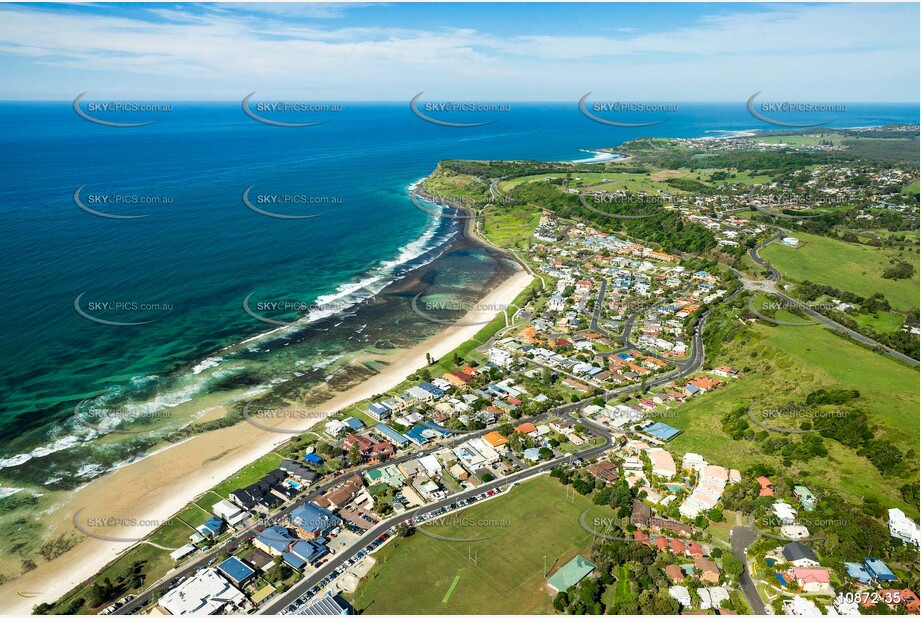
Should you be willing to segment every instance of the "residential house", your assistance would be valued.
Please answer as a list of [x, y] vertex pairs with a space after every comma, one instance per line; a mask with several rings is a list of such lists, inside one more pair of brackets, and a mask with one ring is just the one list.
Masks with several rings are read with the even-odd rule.
[[906, 516], [904, 512], [897, 508], [893, 508], [888, 510], [889, 520], [889, 528], [891, 537], [896, 538], [905, 543], [913, 545], [917, 547], [921, 546], [921, 528]]
[[597, 463], [590, 465], [587, 468], [588, 472], [594, 477], [607, 483], [615, 482], [619, 478], [617, 466], [607, 460], [602, 460]]
[[704, 557], [697, 557], [694, 561], [695, 570], [700, 571], [700, 580], [709, 583], [719, 583], [720, 571], [716, 563]]
[[366, 413], [372, 418], [378, 421], [382, 421], [385, 419], [390, 417], [392, 413], [391, 409], [386, 405], [380, 402], [376, 402], [369, 405]]
[[785, 560], [796, 567], [816, 567], [820, 566], [818, 559], [812, 550], [807, 546], [798, 542], [792, 542], [782, 547], [782, 554]]
[[338, 488], [328, 492], [316, 500], [316, 503], [322, 507], [329, 509], [342, 507], [356, 497], [364, 487], [362, 479], [359, 475], [354, 475], [347, 480]]
[[665, 566], [665, 574], [673, 584], [678, 584], [684, 581], [686, 576], [682, 569], [678, 565], [670, 564]]
[[830, 584], [830, 575], [828, 569], [822, 568], [798, 567], [794, 567], [790, 573], [792, 577], [806, 594], [831, 594], [832, 590]]
[[307, 502], [292, 510], [289, 516], [291, 523], [301, 537], [307, 539], [315, 539], [327, 535], [335, 528], [341, 524], [341, 520], [330, 511], [317, 504], [311, 502]]

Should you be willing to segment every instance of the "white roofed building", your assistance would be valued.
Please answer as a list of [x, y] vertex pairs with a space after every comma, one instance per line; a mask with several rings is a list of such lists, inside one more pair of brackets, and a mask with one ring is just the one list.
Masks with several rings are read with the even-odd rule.
[[248, 600], [244, 593], [237, 589], [215, 569], [209, 568], [201, 571], [167, 592], [159, 600], [159, 606], [173, 615], [180, 615], [201, 614], [210, 615], [241, 609], [248, 604]]
[[889, 509], [889, 526], [890, 534], [893, 538], [897, 538], [906, 543], [917, 546], [921, 545], [921, 530], [919, 530], [919, 526], [906, 516], [904, 512], [897, 508]]

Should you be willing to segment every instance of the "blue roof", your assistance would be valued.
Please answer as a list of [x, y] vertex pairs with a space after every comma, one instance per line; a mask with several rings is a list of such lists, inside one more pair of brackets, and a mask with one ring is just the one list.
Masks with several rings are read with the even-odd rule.
[[328, 548], [318, 543], [300, 540], [291, 548], [290, 552], [309, 563], [313, 563], [321, 557], [329, 552]]
[[199, 528], [203, 527], [210, 531], [212, 534], [216, 534], [222, 529], [223, 525], [223, 520], [217, 517], [211, 517], [202, 524]]
[[625, 360], [632, 360], [632, 357], [628, 354], [624, 353], [620, 353], [616, 355], [618, 359]]
[[232, 579], [237, 582], [241, 582], [253, 575], [255, 571], [246, 565], [236, 557], [231, 556], [231, 557], [219, 564], [218, 569], [225, 573]]
[[278, 552], [282, 552], [286, 550], [290, 544], [294, 539], [284, 527], [280, 526], [272, 526], [264, 529], [263, 532], [257, 534], [256, 539]]
[[421, 382], [417, 385], [424, 390], [440, 398], [445, 395], [445, 391], [428, 382]]
[[307, 502], [302, 505], [294, 509], [290, 514], [290, 520], [293, 525], [306, 532], [314, 534], [322, 534], [326, 531], [339, 524], [342, 521], [330, 511], [312, 502]]
[[428, 441], [428, 437], [424, 435], [426, 428], [425, 426], [420, 424], [420, 425], [415, 426], [406, 432], [406, 437], [418, 444], [423, 444]]
[[540, 458], [540, 453], [538, 448], [528, 448], [523, 452], [523, 456], [528, 459], [535, 460]]
[[306, 561], [301, 558], [290, 552], [285, 552], [282, 556], [283, 561], [292, 567], [296, 569], [301, 569], [306, 565]]
[[873, 578], [867, 571], [861, 563], [845, 562], [844, 565], [849, 576], [862, 582], [867, 583]]
[[883, 581], [897, 581], [897, 578], [882, 560], [873, 558], [866, 558], [864, 561], [864, 565], [868, 573], [876, 579]]
[[377, 414], [384, 413], [390, 411], [390, 407], [385, 405], [382, 403], [376, 402], [369, 405], [368, 408], [371, 411]]
[[443, 437], [451, 436], [451, 432], [436, 423], [429, 421], [421, 423], [421, 425], [426, 428], [437, 433]]
[[679, 434], [680, 430], [677, 429], [660, 422], [657, 422], [642, 430], [646, 433], [667, 441]]
[[691, 384], [688, 384], [683, 387], [688, 393], [695, 394], [699, 392], [699, 388]]
[[406, 437], [389, 426], [383, 423], [379, 423], [374, 428], [398, 446], [404, 445], [410, 441]]
[[358, 430], [364, 427], [364, 424], [360, 420], [353, 417], [350, 417], [344, 421], [349, 428], [354, 430]]
[[305, 460], [312, 463], [317, 464], [323, 463], [323, 458], [319, 456], [314, 453], [311, 453], [304, 456]]

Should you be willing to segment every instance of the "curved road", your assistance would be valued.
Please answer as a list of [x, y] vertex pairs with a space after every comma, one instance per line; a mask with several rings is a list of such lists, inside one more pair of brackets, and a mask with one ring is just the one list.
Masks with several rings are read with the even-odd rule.
[[[382, 522], [363, 535], [370, 543], [393, 526], [403, 523], [414, 517], [437, 510], [443, 506], [492, 489], [499, 488], [546, 471], [568, 462], [575, 457], [589, 459], [603, 453], [611, 444], [612, 430], [581, 415], [581, 409], [590, 404], [592, 400], [582, 400], [551, 409], [541, 416], [575, 412], [604, 439], [604, 443], [559, 459], [549, 461], [511, 475], [492, 481], [474, 489], [451, 495], [444, 500], [424, 506]], [[337, 555], [310, 576], [297, 583], [288, 591], [261, 609], [258, 613], [277, 614], [366, 547], [368, 543], [359, 543]], [[704, 353], [701, 334], [708, 316], [710, 312], [706, 312], [694, 327], [692, 354], [685, 365], [673, 373], [660, 376], [647, 383], [647, 387], [665, 384], [695, 372], [703, 365]], [[603, 398], [607, 401], [622, 394], [638, 390], [643, 385], [636, 384], [605, 392]], [[489, 430], [480, 430], [484, 433]]]
[[[919, 366], [919, 361], [908, 356], [838, 323], [822, 314], [813, 310], [801, 302], [776, 289], [772, 293], [787, 302], [796, 307], [815, 320], [829, 327], [844, 333], [853, 339], [863, 344], [879, 350], [891, 357], [913, 366]], [[776, 234], [751, 248], [748, 252], [754, 261], [770, 271], [769, 280], [775, 283], [780, 282], [781, 274], [777, 269], [759, 256], [758, 250], [764, 246], [783, 236], [783, 232], [777, 232]]]

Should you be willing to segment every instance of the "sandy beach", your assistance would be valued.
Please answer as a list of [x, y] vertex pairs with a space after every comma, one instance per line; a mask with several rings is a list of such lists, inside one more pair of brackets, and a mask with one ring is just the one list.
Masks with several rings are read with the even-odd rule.
[[[70, 502], [53, 514], [60, 531], [70, 527], [74, 513], [82, 509], [81, 522], [93, 517], [115, 517], [127, 520], [166, 521], [202, 493], [287, 440], [289, 435], [266, 431], [244, 422], [227, 428], [203, 434], [164, 449], [96, 480], [77, 491]], [[305, 429], [348, 406], [394, 387], [408, 375], [427, 365], [426, 354], [439, 359], [476, 334], [497, 312], [488, 308], [511, 304], [515, 298], [534, 279], [529, 273], [518, 271], [485, 296], [459, 323], [418, 345], [389, 357], [391, 364], [375, 376], [337, 395], [312, 409], [318, 414], [314, 418], [284, 425], [285, 429]], [[131, 542], [105, 541], [88, 537], [73, 549], [0, 587], [0, 605], [4, 614], [29, 614], [35, 604], [53, 602], [69, 590], [91, 577], [122, 552], [133, 546]], [[120, 538], [139, 538], [158, 527], [156, 523], [148, 526], [106, 527], [103, 535]]]

